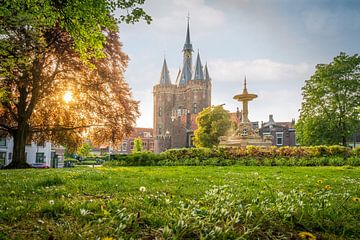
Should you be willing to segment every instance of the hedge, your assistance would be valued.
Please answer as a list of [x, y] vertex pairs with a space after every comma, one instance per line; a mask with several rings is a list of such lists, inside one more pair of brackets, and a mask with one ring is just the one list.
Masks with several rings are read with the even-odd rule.
[[111, 160], [104, 163], [105, 166], [165, 166], [188, 165], [194, 166], [199, 165], [213, 165], [217, 166], [236, 165], [278, 166], [340, 166], [345, 165], [360, 166], [360, 148], [352, 149], [340, 146], [326, 146], [304, 147], [262, 147], [249, 146], [241, 148], [193, 148], [171, 149], [159, 154], [148, 152], [143, 152], [126, 155], [114, 155]]

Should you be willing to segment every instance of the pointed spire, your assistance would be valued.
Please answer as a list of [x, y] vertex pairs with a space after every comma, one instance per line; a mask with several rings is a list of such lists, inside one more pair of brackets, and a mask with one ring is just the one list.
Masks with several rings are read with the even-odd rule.
[[188, 51], [193, 51], [191, 42], [190, 37], [189, 22], [189, 18], [190, 18], [188, 15], [187, 30], [185, 44], [184, 43], [183, 51], [190, 50]]
[[204, 75], [202, 67], [201, 62], [199, 51], [198, 49], [197, 59], [196, 59], [194, 75], [192, 79], [197, 80], [204, 80]]
[[206, 62], [204, 70], [205, 78], [205, 80], [210, 81], [211, 80], [209, 74], [208, 67], [207, 66], [207, 62]]
[[248, 93], [247, 89], [246, 76], [246, 74], [244, 78], [244, 83], [243, 94], [247, 94]]
[[159, 84], [162, 85], [170, 85], [171, 83], [169, 72], [167, 65], [167, 63], [165, 57], [164, 58], [163, 66], [162, 68]]

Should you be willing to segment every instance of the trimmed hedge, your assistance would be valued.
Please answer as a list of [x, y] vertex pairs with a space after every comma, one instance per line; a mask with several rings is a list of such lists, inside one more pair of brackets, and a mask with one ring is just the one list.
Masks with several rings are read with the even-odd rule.
[[275, 166], [341, 166], [345, 165], [360, 166], [360, 148], [352, 149], [340, 146], [326, 146], [304, 147], [262, 147], [248, 146], [241, 148], [193, 148], [171, 149], [159, 154], [148, 152], [143, 152], [126, 155], [114, 155], [111, 160], [104, 163], [105, 166], [166, 166], [189, 165], [193, 166], [202, 165], [227, 166], [228, 165]]

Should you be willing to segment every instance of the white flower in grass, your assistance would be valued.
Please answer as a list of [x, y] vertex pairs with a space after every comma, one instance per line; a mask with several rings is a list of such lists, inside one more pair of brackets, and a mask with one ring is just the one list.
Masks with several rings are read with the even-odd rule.
[[52, 205], [54, 205], [55, 201], [54, 203], [54, 200], [49, 200], [49, 204]]
[[145, 192], [146, 190], [147, 189], [143, 186], [142, 185], [139, 189], [140, 192]]
[[85, 209], [80, 209], [80, 214], [83, 216], [85, 216], [89, 214], [89, 211]]

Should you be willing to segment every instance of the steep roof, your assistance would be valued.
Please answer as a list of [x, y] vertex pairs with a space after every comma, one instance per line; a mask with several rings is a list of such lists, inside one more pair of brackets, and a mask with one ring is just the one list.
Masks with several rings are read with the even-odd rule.
[[163, 66], [162, 69], [160, 78], [159, 83], [161, 85], [170, 85], [171, 83], [169, 72], [167, 65], [166, 59], [164, 58]]
[[192, 79], [197, 80], [204, 80], [204, 75], [201, 62], [199, 51], [198, 52], [197, 57], [195, 65], [195, 69]]

